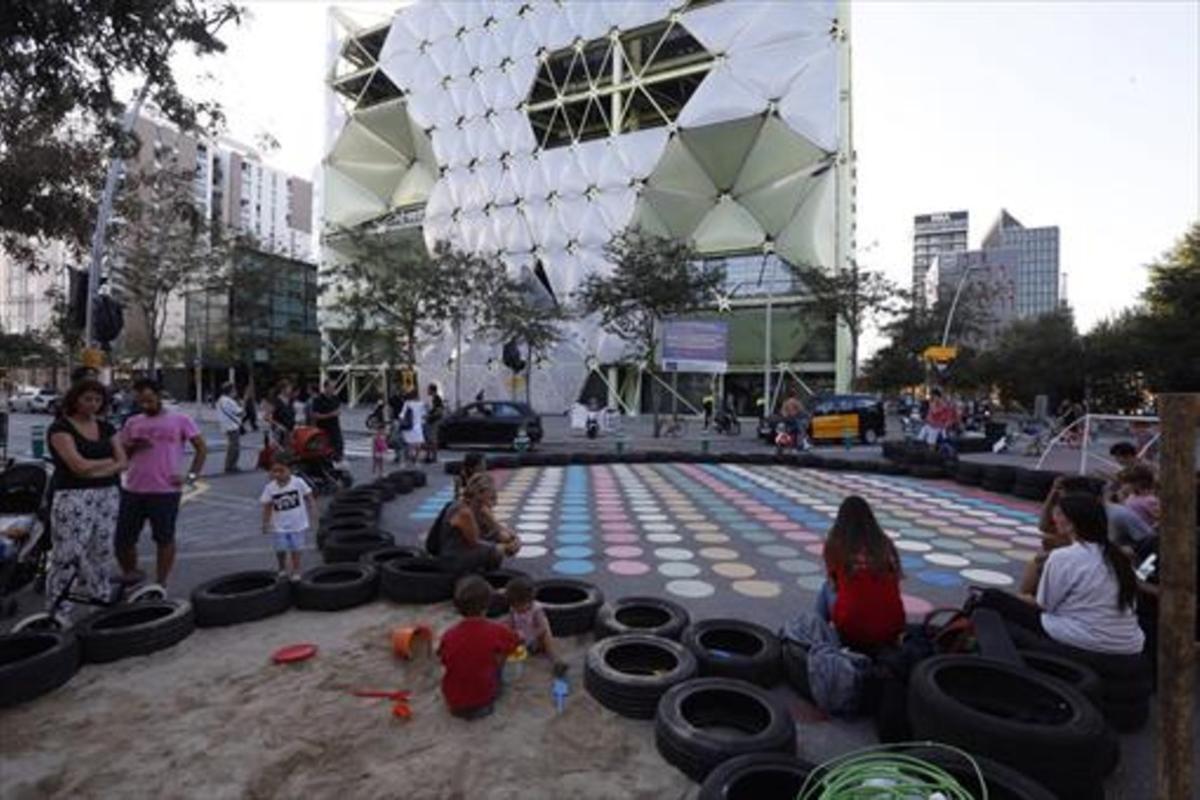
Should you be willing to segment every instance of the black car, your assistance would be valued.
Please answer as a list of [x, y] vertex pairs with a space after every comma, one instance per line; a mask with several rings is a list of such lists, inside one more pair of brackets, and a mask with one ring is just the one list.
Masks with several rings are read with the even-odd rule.
[[531, 445], [538, 443], [543, 437], [542, 423], [538, 414], [527, 404], [508, 401], [483, 401], [469, 404], [445, 416], [438, 426], [438, 447], [445, 448], [461, 445], [513, 446], [519, 430], [524, 427]]

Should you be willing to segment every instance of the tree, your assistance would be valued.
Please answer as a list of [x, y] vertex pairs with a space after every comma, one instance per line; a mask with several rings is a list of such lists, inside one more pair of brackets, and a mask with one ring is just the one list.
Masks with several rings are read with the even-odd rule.
[[[626, 343], [631, 357], [654, 377], [653, 364], [661, 327], [666, 319], [694, 309], [707, 303], [724, 279], [723, 271], [716, 265], [700, 262], [687, 243], [660, 237], [631, 228], [616, 236], [606, 248], [607, 258], [615, 267], [611, 274], [590, 273], [574, 296], [584, 313], [598, 314], [602, 327]], [[656, 436], [659, 430], [657, 392], [655, 385], [653, 402]]]
[[[1143, 357], [1151, 388], [1156, 392], [1179, 391], [1195, 391], [1200, 388], [1200, 315], [1200, 222], [1196, 222], [1173, 247], [1149, 268], [1149, 283], [1142, 297], [1145, 304], [1144, 327], [1147, 345]], [[1170, 346], [1170, 357], [1163, 357], [1160, 348], [1168, 342]]]
[[88, 0], [14, 0], [5, 3], [0, 34], [0, 243], [22, 261], [32, 260], [34, 239], [61, 240], [81, 250], [90, 238], [95, 217], [95, 197], [108, 152], [129, 152], [130, 143], [121, 137], [118, 117], [123, 109], [115, 84], [128, 75], [149, 83], [148, 99], [170, 120], [184, 129], [220, 122], [219, 105], [187, 99], [179, 90], [170, 59], [175, 46], [187, 46], [203, 57], [226, 49], [218, 36], [225, 24], [240, 22], [242, 10], [224, 0], [127, 0], [99, 3]]
[[899, 286], [879, 272], [860, 268], [855, 262], [848, 268], [837, 268], [830, 270], [815, 266], [788, 264], [790, 271], [807, 292], [818, 313], [839, 320], [846, 326], [850, 337], [851, 385], [857, 383], [859, 342], [867, 322], [882, 316], [890, 316], [900, 311], [906, 295]]
[[498, 344], [513, 341], [523, 342], [526, 347], [526, 402], [531, 404], [531, 381], [535, 359], [544, 356], [564, 338], [563, 324], [572, 318], [572, 314], [564, 305], [557, 302], [534, 281], [505, 279], [496, 294], [483, 328]]
[[348, 330], [354, 338], [378, 331], [391, 331], [388, 342], [392, 350], [392, 361], [415, 368], [422, 347], [429, 339], [442, 334], [446, 323], [454, 317], [455, 288], [461, 289], [457, 276], [444, 274], [438, 261], [430, 257], [421, 238], [403, 232], [397, 238], [366, 227], [342, 229], [338, 235], [338, 249], [344, 257], [329, 267], [322, 289], [336, 292], [338, 309], [345, 315]]
[[1015, 321], [1000, 336], [995, 347], [988, 355], [989, 371], [1004, 401], [1031, 407], [1037, 394], [1047, 394], [1054, 405], [1065, 399], [1082, 399], [1084, 386], [1084, 354], [1082, 340], [1075, 327], [1073, 315], [1068, 307], [1035, 318]]
[[129, 179], [121, 197], [120, 208], [123, 221], [114, 233], [112, 276], [114, 294], [137, 314], [144, 330], [146, 370], [152, 375], [157, 365], [159, 346], [166, 327], [168, 304], [189, 291], [205, 291], [213, 277], [223, 269], [230, 253], [221, 237], [215, 237], [204, 213], [194, 202], [193, 171], [169, 167]]
[[[881, 393], [893, 392], [922, 384], [930, 377], [958, 386], [974, 388], [988, 383], [979, 371], [980, 365], [971, 347], [959, 346], [963, 364], [952, 363], [946, 373], [931, 376], [923, 354], [927, 347], [941, 343], [952, 301], [952, 297], [941, 297], [933, 305], [917, 304], [908, 297], [902, 310], [881, 329], [890, 341], [872, 356], [865, 365], [862, 379], [865, 386]], [[969, 283], [964, 289], [954, 313], [951, 342], [978, 340], [989, 320], [986, 289]]]

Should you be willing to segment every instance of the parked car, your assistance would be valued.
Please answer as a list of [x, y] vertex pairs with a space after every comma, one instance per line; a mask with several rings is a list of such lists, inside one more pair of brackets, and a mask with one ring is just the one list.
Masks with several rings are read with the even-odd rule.
[[54, 413], [62, 399], [56, 390], [43, 388], [30, 391], [24, 390], [10, 397], [8, 401], [8, 408], [10, 412], [42, 413]]
[[[866, 444], [872, 444], [886, 435], [886, 417], [883, 403], [879, 398], [869, 395], [854, 394], [850, 395], [828, 395], [819, 397], [809, 403], [807, 409], [809, 420], [807, 435], [814, 442], [842, 441], [849, 430], [852, 437]], [[758, 437], [768, 444], [774, 444], [776, 427], [784, 418], [777, 413], [759, 420]]]
[[438, 447], [443, 448], [465, 445], [498, 445], [506, 447], [513, 446], [519, 430], [524, 427], [532, 446], [542, 439], [543, 431], [540, 417], [531, 407], [523, 403], [507, 401], [483, 401], [469, 404], [445, 416], [438, 426]]

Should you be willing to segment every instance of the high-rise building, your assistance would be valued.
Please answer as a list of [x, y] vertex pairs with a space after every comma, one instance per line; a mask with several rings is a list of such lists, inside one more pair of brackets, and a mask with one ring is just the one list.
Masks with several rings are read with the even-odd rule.
[[[566, 304], [589, 275], [611, 271], [604, 245], [630, 227], [691, 244], [702, 258], [721, 262], [726, 272], [725, 296], [698, 314], [728, 321], [726, 392], [752, 410], [754, 397], [785, 373], [815, 386], [847, 385], [848, 339], [804, 301], [783, 262], [829, 268], [848, 264], [853, 255], [853, 150], [850, 119], [849, 18], [845, 3], [832, 0], [800, 3], [658, 0], [618, 3], [572, 0], [512, 2], [414, 0], [383, 19], [359, 20], [350, 7], [331, 12], [329, 143], [322, 186], [325, 254], [337, 259], [340, 227], [363, 226], [380, 236], [418, 236], [430, 250], [438, 241], [493, 260], [514, 276], [533, 275], [549, 297]], [[628, 359], [624, 341], [603, 331], [595, 318], [572, 321], [566, 341], [539, 366], [540, 409], [564, 408], [596, 385], [631, 409], [645, 408], [652, 379]], [[449, 363], [462, 368], [471, 395], [482, 387], [490, 397], [509, 393], [504, 374], [486, 366], [499, 352], [485, 337], [470, 337], [461, 354], [449, 335], [418, 354], [423, 380], [452, 381]], [[325, 369], [352, 384], [378, 379], [389, 356], [361, 349], [326, 363]], [[338, 318], [335, 292], [326, 292], [322, 323], [333, 355], [352, 352]], [[681, 393], [709, 385], [709, 375], [678, 374]]]
[[1027, 228], [1003, 209], [983, 240], [983, 249], [1010, 248], [1018, 252], [1015, 307], [1016, 316], [1023, 318], [1033, 317], [1056, 310], [1060, 305], [1059, 251], [1060, 233], [1058, 226]]
[[967, 211], [953, 211], [918, 215], [914, 217], [913, 232], [913, 286], [914, 296], [919, 300], [925, 296], [924, 288], [927, 281], [927, 273], [935, 258], [941, 255], [965, 251], [968, 247], [968, 230], [969, 216]]
[[985, 347], [1013, 320], [1033, 317], [1053, 311], [1060, 306], [1058, 256], [1059, 232], [1058, 227], [1026, 228], [1003, 209], [985, 237], [981, 249], [940, 254], [933, 260], [926, 281], [937, 297], [953, 297], [961, 285], [975, 289], [974, 295], [981, 302], [984, 319], [981, 330], [972, 344]]

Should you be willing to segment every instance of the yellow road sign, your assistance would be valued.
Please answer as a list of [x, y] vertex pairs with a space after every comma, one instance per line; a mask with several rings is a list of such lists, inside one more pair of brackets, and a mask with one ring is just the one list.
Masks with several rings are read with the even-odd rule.
[[925, 349], [923, 353], [924, 358], [929, 361], [940, 362], [946, 362], [954, 360], [957, 355], [957, 348], [952, 346], [930, 346]]

